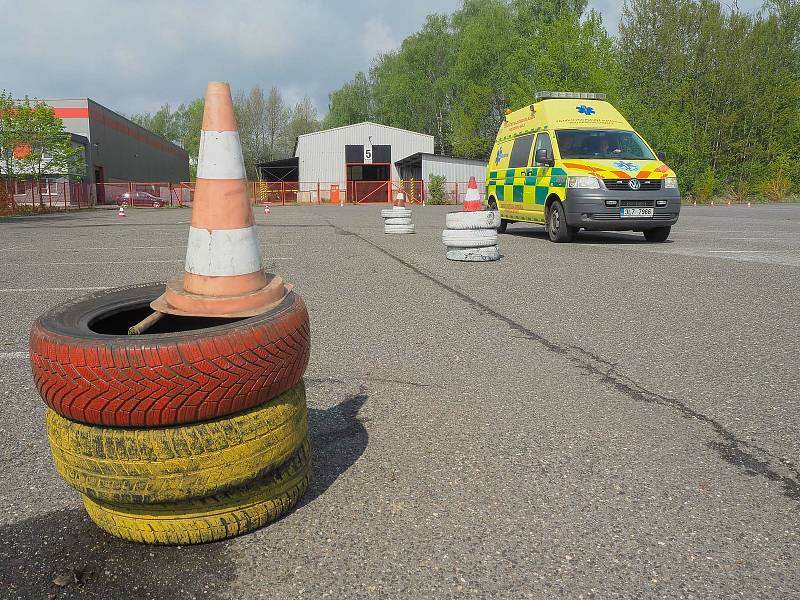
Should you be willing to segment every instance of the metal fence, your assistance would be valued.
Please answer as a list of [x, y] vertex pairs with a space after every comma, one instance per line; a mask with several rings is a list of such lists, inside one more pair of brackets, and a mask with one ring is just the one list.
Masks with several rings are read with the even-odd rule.
[[191, 201], [192, 191], [188, 184], [165, 182], [107, 182], [96, 185], [97, 205], [117, 205], [124, 204], [129, 207], [159, 208], [165, 206], [181, 206]]
[[73, 209], [86, 208], [93, 204], [89, 184], [82, 182], [76, 182], [45, 180], [41, 181], [23, 180], [0, 180], [0, 216], [69, 210]]
[[[159, 208], [167, 206], [191, 206], [197, 182], [108, 182], [94, 185], [81, 182], [76, 183], [61, 181], [0, 180], [0, 216], [57, 211], [106, 205], [115, 206], [123, 204], [131, 208]], [[424, 204], [438, 200], [432, 196], [428, 181], [345, 181], [334, 182], [282, 182], [248, 181], [246, 185], [250, 202], [255, 205], [299, 205], [391, 203], [401, 189], [405, 192], [407, 203]], [[468, 186], [467, 182], [447, 182], [439, 201], [453, 205], [463, 203]], [[485, 195], [485, 184], [478, 183], [479, 193]]]

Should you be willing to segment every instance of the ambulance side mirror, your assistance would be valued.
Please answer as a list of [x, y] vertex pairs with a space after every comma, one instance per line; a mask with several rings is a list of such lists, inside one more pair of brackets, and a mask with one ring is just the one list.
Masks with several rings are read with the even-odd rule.
[[544, 148], [540, 148], [535, 151], [535, 160], [536, 164], [543, 164], [550, 167], [553, 167], [555, 163], [554, 159], [551, 153], [548, 149]]
[[666, 161], [666, 156], [664, 152], [662, 151], [657, 151], [656, 154], [657, 158], [663, 163], [667, 162]]

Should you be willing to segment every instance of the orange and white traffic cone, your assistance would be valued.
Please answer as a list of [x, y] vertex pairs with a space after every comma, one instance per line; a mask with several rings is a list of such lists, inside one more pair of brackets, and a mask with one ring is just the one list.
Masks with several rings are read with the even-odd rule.
[[117, 215], [119, 216], [117, 217], [126, 217], [124, 210], [124, 206], [122, 205], [120, 205]]
[[222, 82], [210, 82], [207, 89], [199, 151], [197, 177], [184, 273], [167, 283], [165, 293], [150, 304], [157, 312], [193, 316], [240, 317], [260, 314], [279, 304], [291, 288], [278, 276], [265, 273], [262, 267], [260, 249], [247, 189], [245, 170], [229, 84]]
[[479, 211], [483, 209], [480, 195], [478, 191], [475, 177], [474, 176], [470, 178], [467, 191], [463, 205], [463, 211]]
[[394, 207], [403, 208], [406, 206], [406, 201], [404, 192], [401, 188], [397, 193], [394, 203]]

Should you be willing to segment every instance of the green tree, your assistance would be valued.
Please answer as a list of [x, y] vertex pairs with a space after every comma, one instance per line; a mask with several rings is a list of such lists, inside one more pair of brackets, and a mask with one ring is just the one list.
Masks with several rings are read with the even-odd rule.
[[800, 90], [798, 52], [798, 7], [796, 2], [780, 1], [767, 3], [763, 11], [754, 15], [743, 13], [713, 0], [626, 0], [620, 25], [619, 50], [621, 70], [637, 76], [621, 79], [619, 106], [641, 133], [659, 149], [666, 152], [670, 165], [677, 170], [684, 189], [702, 193], [707, 191], [708, 171], [715, 173], [716, 188], [757, 187], [758, 183], [785, 171], [797, 177], [796, 169], [786, 169], [800, 150], [799, 138]]
[[0, 92], [0, 176], [6, 179], [13, 179], [16, 172], [16, 161], [14, 155], [15, 149], [19, 147], [21, 143], [20, 130], [17, 121], [16, 103], [11, 95], [4, 90]]
[[363, 72], [358, 72], [352, 81], [347, 83], [339, 89], [329, 93], [329, 111], [323, 122], [324, 129], [373, 120], [374, 116], [372, 88], [371, 83]]
[[47, 176], [55, 176], [78, 180], [85, 175], [85, 159], [82, 148], [73, 145], [70, 133], [65, 130], [61, 119], [55, 115], [53, 109], [44, 103], [26, 98], [18, 103], [4, 92], [0, 96], [0, 138], [2, 158], [2, 175], [7, 178], [31, 178], [38, 181]]
[[455, 41], [446, 15], [429, 15], [421, 31], [405, 39], [398, 51], [385, 54], [377, 60], [370, 73], [373, 84], [373, 93], [377, 120], [385, 124], [414, 130], [434, 135], [438, 152], [443, 154], [451, 149], [452, 126], [451, 113], [454, 93], [453, 79], [450, 75], [454, 54]]
[[309, 97], [304, 97], [301, 101], [297, 103], [291, 111], [286, 130], [286, 141], [283, 154], [287, 157], [294, 155], [295, 142], [299, 136], [319, 130], [320, 124], [316, 110]]

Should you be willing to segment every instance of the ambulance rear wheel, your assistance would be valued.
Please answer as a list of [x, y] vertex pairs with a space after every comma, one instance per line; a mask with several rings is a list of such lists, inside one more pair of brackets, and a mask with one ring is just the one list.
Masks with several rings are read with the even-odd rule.
[[559, 243], [569, 242], [573, 240], [576, 232], [577, 228], [571, 227], [567, 224], [564, 210], [560, 201], [555, 201], [550, 207], [547, 220], [547, 228], [549, 239], [554, 242]]
[[[504, 233], [506, 232], [509, 221], [501, 218], [500, 224], [497, 229], [498, 233]], [[494, 211], [498, 210], [496, 201], [492, 198], [490, 199], [488, 204], [490, 210]]]

